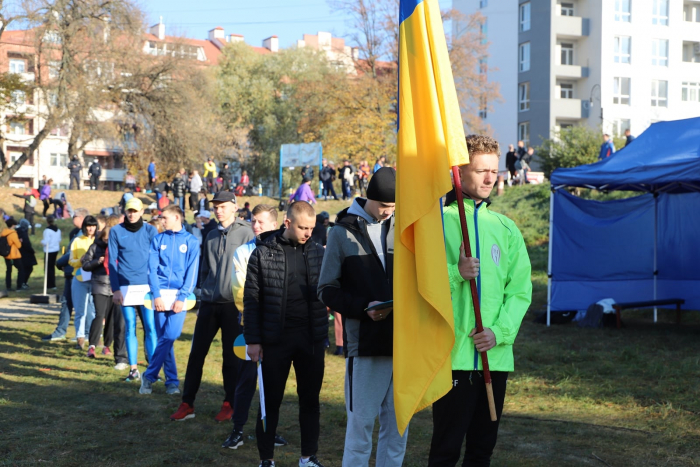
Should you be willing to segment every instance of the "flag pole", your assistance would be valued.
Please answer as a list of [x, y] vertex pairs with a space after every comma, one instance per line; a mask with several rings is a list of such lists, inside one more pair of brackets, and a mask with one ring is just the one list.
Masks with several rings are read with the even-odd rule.
[[[464, 205], [464, 200], [458, 166], [453, 166], [452, 171], [458, 205], [464, 248], [465, 257], [472, 257], [471, 248], [469, 238]], [[496, 411], [491, 378], [488, 360], [487, 352], [480, 352], [487, 394], [490, 415], [493, 422], [497, 421], [497, 415]], [[471, 294], [474, 310], [477, 334], [483, 332], [483, 326], [478, 293], [475, 279], [470, 279]]]

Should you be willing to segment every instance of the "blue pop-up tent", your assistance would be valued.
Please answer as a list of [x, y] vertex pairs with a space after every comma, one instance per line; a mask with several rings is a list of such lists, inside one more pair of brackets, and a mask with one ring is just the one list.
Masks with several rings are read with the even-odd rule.
[[[655, 123], [628, 146], [603, 161], [579, 167], [555, 170], [551, 177], [548, 306], [548, 325], [551, 312], [582, 309], [603, 298], [612, 298], [619, 302], [631, 302], [677, 298], [686, 299], [685, 308], [700, 310], [700, 118]], [[641, 196], [605, 202], [581, 199], [568, 193], [565, 187], [583, 187], [600, 190], [621, 190], [642, 192]]]

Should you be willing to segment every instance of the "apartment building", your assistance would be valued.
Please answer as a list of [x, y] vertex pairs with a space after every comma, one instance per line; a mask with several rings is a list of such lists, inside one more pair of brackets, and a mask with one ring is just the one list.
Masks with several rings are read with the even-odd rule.
[[[51, 130], [49, 135], [10, 180], [10, 187], [23, 187], [25, 182], [36, 188], [43, 175], [54, 180], [53, 185], [55, 189], [65, 189], [69, 187], [68, 152], [69, 128], [59, 127]], [[216, 65], [227, 43], [244, 41], [243, 36], [232, 34], [227, 37], [223, 28], [219, 27], [210, 30], [207, 39], [190, 39], [165, 35], [165, 26], [162, 21], [150, 28], [144, 35], [144, 53], [155, 55], [178, 53], [195, 60], [203, 66]], [[0, 122], [3, 126], [5, 139], [2, 144], [8, 166], [15, 162], [32, 142], [36, 133], [45, 126], [46, 109], [36, 96], [19, 93], [13, 97], [16, 105], [0, 110]], [[33, 30], [4, 31], [0, 40], [0, 71], [20, 74], [23, 80], [36, 81], [34, 66], [37, 60]], [[126, 171], [122, 143], [99, 140], [89, 143], [79, 156], [83, 166], [82, 187], [88, 186], [88, 167], [96, 158], [102, 166], [101, 184], [107, 189], [121, 189]], [[259, 53], [264, 54], [277, 52], [279, 48], [277, 36], [271, 36], [263, 41], [262, 47], [250, 46]], [[8, 118], [14, 111], [22, 114], [25, 120], [20, 122], [10, 122]]]
[[[516, 137], [537, 146], [543, 138], [551, 137], [558, 129], [573, 125], [601, 126], [604, 132], [621, 136], [626, 128], [638, 135], [654, 122], [700, 116], [700, 0], [470, 0], [456, 1], [454, 5], [466, 13], [481, 11], [486, 16], [490, 31], [517, 31], [517, 40], [509, 39], [508, 55], [516, 50], [516, 60], [507, 64], [507, 69], [517, 71], [502, 73], [501, 89], [515, 90], [517, 99], [506, 108], [500, 107], [493, 114], [494, 119], [516, 116]], [[491, 49], [491, 60], [504, 53], [501, 46]], [[507, 10], [507, 15], [488, 14], [493, 9], [500, 11]], [[489, 41], [502, 41], [500, 37], [488, 35]]]

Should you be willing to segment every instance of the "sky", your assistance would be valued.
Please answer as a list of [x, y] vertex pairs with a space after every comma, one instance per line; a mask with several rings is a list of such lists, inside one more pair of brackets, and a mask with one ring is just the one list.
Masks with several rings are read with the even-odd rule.
[[[218, 26], [223, 27], [226, 35], [237, 34], [245, 36], [246, 43], [261, 47], [263, 39], [276, 34], [279, 38], [281, 48], [293, 46], [305, 34], [315, 34], [319, 31], [331, 32], [334, 37], [344, 37], [347, 33], [346, 18], [341, 13], [332, 11], [325, 0], [141, 0], [140, 5], [146, 14], [150, 25], [158, 23], [161, 16], [165, 25], [167, 35], [181, 35], [192, 38], [206, 39], [210, 30]], [[442, 8], [450, 8], [452, 0], [438, 0]]]

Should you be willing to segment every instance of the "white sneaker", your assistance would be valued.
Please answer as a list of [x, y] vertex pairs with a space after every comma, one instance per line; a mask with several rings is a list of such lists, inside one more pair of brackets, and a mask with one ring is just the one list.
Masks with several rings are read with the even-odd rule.
[[124, 362], [120, 363], [117, 363], [114, 367], [115, 370], [120, 371], [126, 370], [130, 366], [126, 363], [122, 363]]

